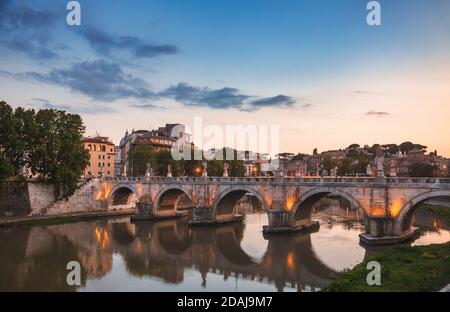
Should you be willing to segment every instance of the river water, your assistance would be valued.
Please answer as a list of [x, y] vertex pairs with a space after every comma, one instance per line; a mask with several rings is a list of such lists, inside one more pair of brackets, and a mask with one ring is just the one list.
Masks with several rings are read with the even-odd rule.
[[[261, 231], [263, 225], [267, 224], [267, 216], [251, 203], [243, 206], [247, 212], [245, 223], [210, 227], [189, 227], [186, 219], [152, 222], [130, 223], [129, 217], [56, 225], [23, 227], [0, 229], [0, 291], [317, 291], [329, 285], [342, 269], [351, 268], [380, 249], [365, 248], [359, 244], [359, 234], [364, 231], [357, 212], [342, 208], [338, 200], [326, 198], [315, 204], [313, 218], [320, 221], [320, 230], [306, 235], [285, 235], [264, 237]], [[417, 209], [414, 223], [424, 229], [422, 235], [411, 244], [415, 245], [450, 242], [449, 224], [425, 209]], [[67, 265], [71, 261], [78, 261], [81, 266], [81, 286], [69, 286], [66, 281]]]

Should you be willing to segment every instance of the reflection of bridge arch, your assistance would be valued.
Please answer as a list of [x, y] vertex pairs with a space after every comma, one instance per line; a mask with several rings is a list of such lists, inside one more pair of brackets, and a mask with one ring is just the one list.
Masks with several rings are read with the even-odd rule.
[[192, 231], [184, 221], [184, 223], [178, 222], [172, 221], [174, 222], [164, 222], [156, 224], [156, 237], [160, 246], [169, 254], [175, 255], [179, 255], [184, 253], [191, 247], [192, 243]]
[[257, 191], [250, 187], [244, 186], [237, 187], [230, 187], [221, 192], [217, 197], [213, 207], [213, 216], [222, 215], [228, 215], [233, 214], [237, 203], [241, 198], [247, 194], [254, 195], [259, 201], [264, 211], [268, 210], [267, 206], [262, 196]]
[[317, 201], [321, 198], [328, 195], [332, 195], [341, 197], [348, 201], [353, 208], [358, 209], [363, 221], [365, 220], [366, 214], [361, 204], [351, 195], [337, 188], [331, 187], [320, 187], [308, 191], [298, 198], [294, 206], [293, 214], [297, 219], [306, 218], [311, 216], [311, 212], [312, 204]]
[[155, 200], [154, 205], [156, 212], [171, 211], [177, 211], [178, 207], [181, 202], [189, 202], [192, 207], [193, 202], [189, 190], [181, 186], [177, 187], [172, 186], [170, 187], [165, 187], [160, 190], [157, 195]]
[[240, 224], [235, 225], [237, 226], [232, 226], [220, 227], [216, 228], [215, 233], [214, 240], [218, 250], [223, 257], [235, 265], [247, 267], [248, 266], [257, 264], [251, 258], [242, 248], [240, 244], [242, 237], [237, 237], [243, 234], [243, 227], [246, 225]]
[[117, 184], [111, 191], [109, 197], [107, 201], [108, 202], [110, 206], [124, 205], [128, 205], [136, 203], [138, 199], [138, 193], [134, 185], [130, 184]]
[[414, 197], [404, 204], [400, 211], [399, 215], [397, 216], [395, 225], [396, 229], [396, 233], [400, 233], [404, 230], [407, 230], [411, 225], [412, 217], [414, 213], [419, 206], [426, 201], [436, 197], [450, 197], [450, 191], [438, 191], [433, 190], [426, 192], [422, 193]]

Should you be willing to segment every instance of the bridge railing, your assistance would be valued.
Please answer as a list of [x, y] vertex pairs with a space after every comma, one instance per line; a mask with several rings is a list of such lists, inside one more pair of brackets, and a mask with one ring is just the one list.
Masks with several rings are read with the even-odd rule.
[[106, 177], [102, 180], [110, 181], [127, 182], [171, 183], [177, 182], [180, 183], [236, 183], [280, 183], [295, 184], [299, 183], [306, 184], [333, 184], [337, 183], [348, 184], [359, 184], [374, 183], [394, 185], [428, 185], [433, 184], [446, 185], [450, 185], [450, 178], [437, 178], [433, 177], [427, 178], [399, 177], [315, 177], [311, 176], [305, 177], [224, 177], [167, 177], [153, 176], [151, 177]]

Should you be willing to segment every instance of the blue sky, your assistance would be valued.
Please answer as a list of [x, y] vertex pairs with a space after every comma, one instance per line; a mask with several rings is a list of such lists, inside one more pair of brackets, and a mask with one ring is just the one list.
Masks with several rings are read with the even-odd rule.
[[[322, 149], [344, 147], [352, 143], [400, 143], [405, 140], [417, 141], [450, 156], [449, 127], [444, 117], [450, 112], [450, 0], [381, 0], [382, 26], [367, 26], [367, 0], [320, 1], [254, 0], [239, 1], [195, 0], [190, 1], [160, 0], [82, 0], [82, 27], [70, 27], [65, 24], [67, 2], [58, 0], [1, 0], [0, 9], [0, 97], [14, 106], [62, 108], [82, 114], [90, 135], [96, 131], [112, 137], [117, 144], [125, 129], [156, 127], [168, 122], [192, 123], [193, 116], [201, 116], [209, 123], [275, 123], [280, 125], [283, 150], [294, 152], [310, 152], [315, 147]], [[433, 124], [423, 124], [423, 117], [433, 118]]]

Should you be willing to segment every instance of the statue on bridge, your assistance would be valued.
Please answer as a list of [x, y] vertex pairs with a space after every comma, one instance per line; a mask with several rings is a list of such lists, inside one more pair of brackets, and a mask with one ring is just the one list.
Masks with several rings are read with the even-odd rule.
[[224, 177], [228, 177], [229, 175], [228, 171], [229, 169], [229, 165], [226, 161], [224, 164], [223, 178]]
[[204, 161], [202, 163], [203, 170], [202, 175], [203, 177], [207, 177], [208, 176], [207, 169], [207, 163], [208, 162]]
[[173, 177], [172, 172], [172, 166], [173, 165], [169, 164], [168, 165], [167, 177]]
[[152, 176], [153, 176], [153, 171], [151, 167], [150, 163], [147, 163], [147, 169], [145, 175], [148, 178]]
[[377, 177], [383, 177], [384, 175], [384, 157], [382, 156], [377, 156], [375, 160], [377, 169]]

